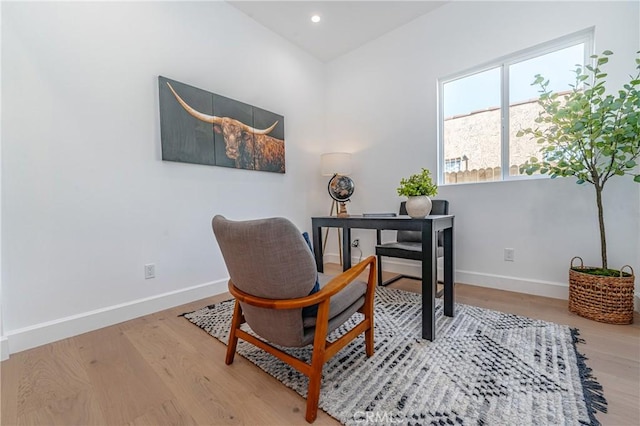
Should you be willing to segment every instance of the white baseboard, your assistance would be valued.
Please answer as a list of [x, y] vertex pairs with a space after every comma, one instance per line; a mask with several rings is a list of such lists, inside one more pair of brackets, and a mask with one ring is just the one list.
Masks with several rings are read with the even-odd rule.
[[0, 361], [3, 361], [9, 358], [9, 350], [8, 341], [7, 337], [3, 336], [1, 337], [0, 338]]
[[2, 352], [3, 360], [6, 350], [7, 358], [11, 354], [98, 329], [180, 305], [212, 296], [227, 291], [227, 279], [225, 279], [167, 293], [95, 310], [7, 332], [2, 341]]
[[[460, 270], [455, 270], [455, 282], [490, 288], [553, 298], [568, 300], [568, 284], [537, 280], [531, 280], [514, 277], [496, 275]], [[421, 276], [421, 268], [419, 262], [400, 261], [387, 258], [383, 258], [384, 271], [416, 276]], [[332, 254], [326, 254], [324, 258], [326, 262], [339, 263], [339, 259], [338, 255]], [[438, 267], [438, 275], [441, 276], [442, 271], [441, 264]], [[353, 258], [351, 263], [355, 264], [359, 258]]]
[[558, 299], [568, 300], [569, 291], [569, 287], [567, 283], [561, 283], [538, 280], [531, 280], [514, 277], [480, 273], [468, 271], [456, 270], [456, 282], [474, 285], [477, 286], [521, 293]]

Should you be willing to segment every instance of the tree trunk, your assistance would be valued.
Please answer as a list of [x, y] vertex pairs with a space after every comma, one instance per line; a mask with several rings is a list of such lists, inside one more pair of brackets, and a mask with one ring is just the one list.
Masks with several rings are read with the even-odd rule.
[[598, 184], [594, 185], [596, 193], [596, 199], [598, 210], [599, 229], [600, 233], [601, 250], [602, 268], [607, 269], [608, 267], [607, 260], [607, 256], [606, 237], [604, 219], [602, 199], [602, 187]]

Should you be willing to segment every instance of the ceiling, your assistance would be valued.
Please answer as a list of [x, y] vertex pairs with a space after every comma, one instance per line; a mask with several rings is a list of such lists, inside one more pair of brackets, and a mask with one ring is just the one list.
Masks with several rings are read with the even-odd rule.
[[[447, 1], [275, 1], [234, 1], [228, 0], [229, 4], [243, 12], [254, 20], [298, 46], [323, 62], [327, 62], [391, 31], [443, 5]], [[321, 21], [316, 24], [312, 23], [310, 17], [315, 14], [321, 16]]]

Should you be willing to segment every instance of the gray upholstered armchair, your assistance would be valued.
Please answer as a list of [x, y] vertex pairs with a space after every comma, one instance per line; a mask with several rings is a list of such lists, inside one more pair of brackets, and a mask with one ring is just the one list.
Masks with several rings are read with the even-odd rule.
[[[231, 221], [219, 215], [212, 219], [212, 226], [230, 275], [229, 290], [236, 300], [226, 356], [226, 364], [233, 363], [238, 337], [253, 344], [278, 358], [309, 377], [309, 384], [305, 419], [310, 423], [316, 419], [318, 406], [323, 364], [361, 333], [365, 333], [365, 348], [367, 356], [373, 356], [373, 310], [376, 270], [375, 256], [371, 256], [338, 276], [332, 277], [317, 273], [315, 259], [303, 236], [293, 223], [284, 218], [274, 218], [246, 221]], [[326, 338], [329, 333], [339, 327], [357, 311], [365, 315], [361, 322], [336, 341], [329, 343]], [[288, 347], [301, 347], [313, 344], [313, 351], [310, 365], [276, 348], [273, 344]], [[239, 328], [245, 321], [259, 338]], [[368, 268], [368, 282], [358, 280], [358, 276]], [[319, 292], [310, 293], [318, 280], [320, 287]], [[316, 305], [317, 309], [308, 309]]]

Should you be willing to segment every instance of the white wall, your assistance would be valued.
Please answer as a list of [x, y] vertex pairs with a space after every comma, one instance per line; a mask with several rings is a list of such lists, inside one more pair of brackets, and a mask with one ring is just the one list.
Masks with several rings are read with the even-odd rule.
[[[2, 3], [2, 304], [3, 326], [12, 353], [43, 343], [226, 290], [227, 273], [209, 224], [214, 213], [237, 219], [276, 216], [289, 216], [300, 228], [310, 230], [310, 201], [305, 182], [317, 179], [324, 126], [324, 65], [223, 2], [53, 3]], [[161, 161], [157, 75], [167, 77], [278, 113], [285, 116], [286, 175]], [[155, 262], [157, 279], [145, 280], [142, 265]]]
[[[328, 64], [327, 122], [328, 140], [335, 146], [355, 153], [353, 160], [360, 168], [352, 174], [358, 188], [350, 206], [352, 212], [395, 211], [401, 199], [395, 191], [400, 179], [427, 167], [435, 172], [437, 163], [436, 102], [437, 79], [561, 36], [595, 25], [596, 53], [609, 48], [615, 53], [609, 66], [609, 81], [617, 86], [635, 71], [634, 54], [640, 47], [638, 2], [545, 2], [543, 6], [536, 2], [453, 2]], [[594, 191], [590, 186], [578, 186], [571, 179], [514, 181], [440, 187], [439, 196], [450, 200], [452, 213], [456, 215], [456, 281], [566, 298], [569, 260], [579, 254], [588, 265], [599, 265], [599, 242]], [[612, 268], [639, 261], [638, 223], [639, 201], [637, 186], [629, 179], [615, 179], [609, 182], [605, 194], [609, 263]], [[353, 232], [352, 238], [360, 238], [365, 254], [373, 252], [374, 236], [372, 232]], [[503, 248], [515, 248], [515, 262], [503, 262]], [[385, 264], [401, 270], [404, 265]]]

